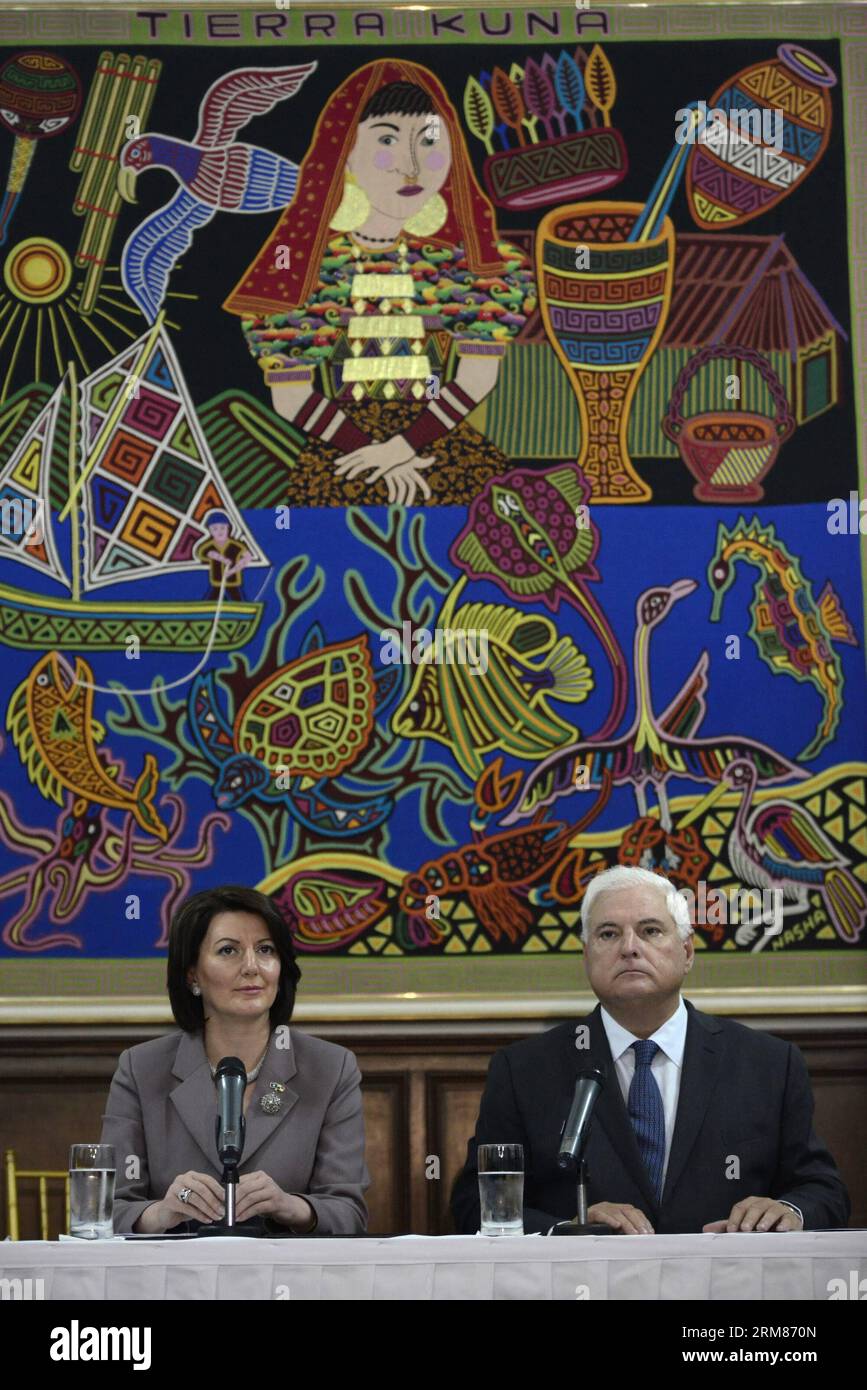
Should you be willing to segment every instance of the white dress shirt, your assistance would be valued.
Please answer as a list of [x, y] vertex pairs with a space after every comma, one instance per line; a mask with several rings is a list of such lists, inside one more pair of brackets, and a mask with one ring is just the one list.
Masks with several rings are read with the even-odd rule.
[[[674, 1014], [649, 1037], [659, 1048], [651, 1063], [651, 1071], [660, 1091], [663, 1105], [665, 1129], [665, 1148], [662, 1179], [664, 1185], [672, 1142], [680, 1088], [688, 1018], [686, 1007], [681, 996]], [[635, 1054], [631, 1045], [639, 1039], [616, 1021], [602, 1006], [601, 1015], [625, 1106], [635, 1069]]]
[[[682, 996], [674, 1013], [651, 1037], [659, 1049], [651, 1062], [651, 1070], [662, 1097], [665, 1128], [665, 1148], [662, 1181], [664, 1187], [673, 1137], [682, 1073], [688, 1017]], [[602, 1006], [601, 1015], [625, 1106], [628, 1108], [628, 1095], [635, 1068], [635, 1054], [632, 1045], [638, 1038], [620, 1025]], [[781, 1203], [793, 1210], [799, 1218], [803, 1229], [803, 1213], [793, 1202]], [[720, 1214], [720, 1218], [729, 1216], [727, 1212]]]

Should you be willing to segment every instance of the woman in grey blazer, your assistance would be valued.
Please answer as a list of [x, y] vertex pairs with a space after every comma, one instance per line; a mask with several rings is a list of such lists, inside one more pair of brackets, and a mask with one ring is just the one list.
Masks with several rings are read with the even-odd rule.
[[227, 886], [194, 894], [175, 914], [170, 930], [167, 981], [172, 1011], [181, 1030], [122, 1052], [104, 1114], [101, 1143], [115, 1145], [117, 1168], [113, 1225], [117, 1232], [161, 1233], [188, 1221], [200, 1223], [223, 1220], [222, 1171], [215, 1144], [216, 1093], [213, 1072], [223, 1056], [238, 1056], [246, 1066], [249, 1083], [245, 1091], [246, 1140], [236, 1193], [236, 1219], [240, 1222], [260, 1217], [268, 1231], [355, 1235], [366, 1230], [367, 1212], [363, 1194], [370, 1182], [364, 1159], [364, 1128], [358, 1064], [349, 1050], [289, 1028], [300, 973], [287, 924], [267, 896], [242, 886]]

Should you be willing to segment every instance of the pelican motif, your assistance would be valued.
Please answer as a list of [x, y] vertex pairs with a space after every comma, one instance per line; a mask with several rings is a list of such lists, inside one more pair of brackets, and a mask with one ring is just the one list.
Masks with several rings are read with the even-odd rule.
[[505, 825], [530, 816], [564, 796], [599, 788], [604, 774], [610, 773], [612, 787], [633, 785], [640, 817], [647, 815], [647, 789], [652, 786], [658, 802], [662, 829], [670, 832], [672, 825], [666, 786], [671, 776], [706, 784], [718, 784], [726, 767], [737, 759], [745, 760], [756, 769], [757, 783], [763, 786], [807, 777], [807, 772], [759, 741], [733, 734], [701, 739], [694, 736], [706, 714], [708, 652], [704, 651], [680, 690], [659, 718], [652, 709], [649, 658], [650, 636], [677, 602], [696, 591], [697, 581], [682, 579], [669, 586], [656, 586], [643, 592], [637, 600], [633, 658], [636, 686], [636, 713], [630, 729], [621, 737], [605, 741], [581, 740], [548, 756], [529, 776], [516, 807], [504, 820]]
[[[809, 907], [809, 891], [818, 891], [838, 937], [852, 945], [861, 937], [867, 915], [867, 892], [851, 871], [851, 863], [803, 806], [783, 797], [752, 806], [757, 783], [756, 769], [749, 761], [738, 759], [728, 765], [722, 776], [729, 787], [743, 792], [727, 847], [728, 862], [742, 882], [763, 889], [779, 889], [791, 905], [782, 909], [783, 915], [801, 912]], [[759, 927], [742, 923], [735, 937], [740, 945], [750, 945]], [[769, 935], [764, 932], [752, 949], [761, 949]]]

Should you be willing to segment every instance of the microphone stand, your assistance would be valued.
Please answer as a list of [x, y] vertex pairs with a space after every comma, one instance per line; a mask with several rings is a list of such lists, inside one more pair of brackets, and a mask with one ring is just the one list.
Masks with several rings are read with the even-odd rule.
[[197, 1236], [261, 1237], [265, 1235], [262, 1217], [256, 1217], [242, 1223], [235, 1222], [235, 1199], [238, 1180], [237, 1161], [228, 1160], [224, 1162], [222, 1178], [225, 1196], [225, 1222], [204, 1225], [196, 1232]]
[[589, 1174], [586, 1159], [583, 1155], [584, 1142], [576, 1158], [577, 1212], [575, 1219], [557, 1223], [549, 1233], [552, 1236], [613, 1235], [618, 1233], [614, 1228], [604, 1223], [588, 1223], [587, 1186]]

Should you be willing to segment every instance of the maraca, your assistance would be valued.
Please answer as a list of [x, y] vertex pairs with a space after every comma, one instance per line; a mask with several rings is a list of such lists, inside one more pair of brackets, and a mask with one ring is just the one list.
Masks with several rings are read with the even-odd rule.
[[0, 210], [0, 245], [5, 244], [9, 224], [23, 188], [32, 159], [36, 140], [58, 135], [67, 129], [79, 112], [82, 96], [81, 84], [77, 73], [65, 60], [44, 52], [19, 53], [5, 62], [0, 69], [0, 123], [15, 136], [9, 175]]

